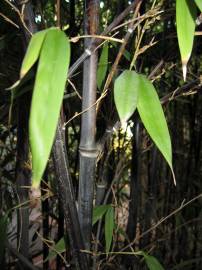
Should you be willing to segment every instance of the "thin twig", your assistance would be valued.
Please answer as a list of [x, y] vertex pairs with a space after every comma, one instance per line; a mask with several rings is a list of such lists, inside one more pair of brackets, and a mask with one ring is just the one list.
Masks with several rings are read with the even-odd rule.
[[19, 29], [19, 26], [6, 16], [0, 12], [0, 16], [4, 18], [5, 20], [6, 21], [11, 24], [18, 29]]
[[[130, 243], [120, 250], [120, 252], [122, 252], [128, 248], [130, 248], [138, 241], [146, 235], [158, 227], [167, 220], [169, 219], [176, 214], [189, 205], [195, 201], [201, 198], [202, 197], [202, 193], [197, 196], [188, 201], [189, 202], [184, 203], [184, 199], [183, 201], [180, 206], [180, 207], [171, 212], [170, 214], [165, 217], [164, 217], [161, 219], [153, 226], [141, 234], [137, 237]], [[114, 256], [110, 258], [110, 262], [111, 261], [116, 257]]]

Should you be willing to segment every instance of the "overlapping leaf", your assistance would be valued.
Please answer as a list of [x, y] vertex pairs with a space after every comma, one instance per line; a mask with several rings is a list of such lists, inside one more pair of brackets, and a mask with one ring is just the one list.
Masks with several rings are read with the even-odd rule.
[[97, 84], [99, 91], [101, 88], [101, 87], [106, 75], [108, 67], [108, 43], [106, 43], [103, 47], [101, 55], [99, 60], [97, 74]]
[[29, 124], [29, 133], [32, 156], [32, 163], [33, 175], [32, 184], [35, 188], [39, 185], [49, 157], [55, 134], [57, 124], [65, 86], [68, 67], [69, 66], [70, 52], [70, 47], [69, 42], [64, 33], [57, 29], [50, 29], [46, 34], [40, 53], [40, 55], [35, 82], [32, 100]]
[[113, 237], [114, 221], [114, 210], [112, 206], [107, 210], [107, 211], [105, 215], [105, 235], [106, 249], [106, 253], [108, 253], [110, 249]]
[[180, 51], [183, 70], [183, 76], [185, 81], [186, 77], [187, 69], [187, 64], [191, 55], [193, 45], [195, 29], [196, 11], [196, 6], [194, 2], [195, 1], [185, 0], [176, 0], [176, 16], [177, 32], [178, 40]]
[[135, 71], [126, 70], [116, 79], [114, 87], [114, 98], [116, 106], [120, 119], [122, 123], [126, 122], [131, 116], [134, 112], [136, 108], [138, 100], [138, 92], [137, 87], [135, 87], [136, 83], [136, 79], [137, 75]]
[[111, 206], [112, 205], [99, 205], [101, 206], [96, 206], [93, 210], [93, 219], [92, 224], [94, 225], [97, 221], [103, 217], [106, 212]]
[[50, 32], [50, 29], [48, 29], [39, 32], [33, 35], [31, 39], [25, 56], [21, 67], [20, 75], [21, 79], [31, 68], [36, 62], [38, 60], [41, 48], [46, 35], [49, 30]]
[[57, 255], [62, 253], [66, 251], [66, 249], [65, 240], [63, 236], [51, 249], [48, 256], [45, 260], [46, 261], [53, 260]]
[[163, 155], [170, 167], [173, 173], [172, 164], [172, 153], [171, 142], [167, 124], [165, 117], [159, 98], [155, 89], [152, 83], [143, 75], [139, 74], [136, 78], [136, 86], [139, 92], [138, 96], [139, 96], [137, 107], [139, 114], [144, 125], [147, 131], [156, 145]]
[[195, 2], [202, 13], [202, 1], [200, 0], [195, 0]]
[[114, 95], [116, 107], [118, 111], [121, 121], [123, 122], [129, 119], [129, 118], [133, 113], [137, 107], [140, 117], [146, 129], [154, 142], [161, 152], [168, 163], [170, 167], [173, 174], [174, 181], [175, 183], [175, 179], [172, 166], [172, 153], [171, 142], [166, 120], [164, 114], [161, 104], [155, 89], [151, 82], [144, 76], [136, 73], [135, 71], [124, 71], [118, 78], [115, 83]]

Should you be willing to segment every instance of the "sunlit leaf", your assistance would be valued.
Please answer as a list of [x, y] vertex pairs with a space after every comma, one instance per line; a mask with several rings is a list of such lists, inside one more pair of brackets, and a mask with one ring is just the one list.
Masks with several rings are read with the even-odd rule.
[[136, 79], [137, 75], [135, 71], [132, 71], [126, 70], [115, 80], [114, 91], [114, 98], [116, 106], [120, 119], [122, 123], [126, 122], [131, 116], [134, 112], [136, 108], [138, 99], [138, 90], [136, 86]]
[[195, 2], [202, 13], [202, 0], [195, 0]]
[[7, 237], [7, 230], [8, 220], [8, 216], [6, 213], [5, 215], [0, 217], [0, 265], [4, 257], [5, 246]]
[[97, 84], [99, 91], [101, 88], [101, 87], [106, 75], [108, 67], [108, 43], [106, 43], [103, 47], [101, 55], [99, 60], [97, 74]]
[[41, 48], [47, 32], [49, 31], [47, 30], [43, 30], [33, 35], [31, 39], [25, 56], [21, 67], [20, 75], [21, 79], [30, 69], [35, 63], [37, 60], [39, 56]]
[[92, 223], [93, 225], [100, 219], [101, 219], [106, 212], [111, 206], [112, 205], [99, 205], [101, 206], [96, 206], [93, 210], [93, 219]]
[[187, 64], [191, 55], [193, 45], [195, 29], [196, 11], [196, 6], [194, 2], [195, 1], [185, 0], [176, 0], [176, 16], [177, 32], [179, 48], [180, 48], [181, 57], [183, 72], [184, 81], [186, 78], [187, 68]]
[[138, 101], [137, 108], [142, 121], [147, 131], [158, 148], [161, 152], [168, 163], [173, 174], [172, 163], [172, 153], [171, 142], [167, 124], [165, 117], [159, 98], [155, 89], [152, 83], [143, 75], [137, 74], [136, 81], [135, 85], [138, 90]]
[[53, 29], [48, 31], [42, 46], [37, 71], [32, 100], [29, 125], [29, 134], [31, 147], [33, 176], [32, 183], [33, 187], [38, 187], [49, 157], [54, 138], [64, 91], [65, 87], [66, 79], [70, 56], [70, 47], [69, 42], [64, 33], [57, 29]]
[[110, 249], [113, 237], [114, 221], [114, 211], [113, 207], [110, 207], [107, 211], [105, 215], [105, 235], [106, 249], [106, 253], [108, 253]]
[[66, 251], [66, 248], [65, 241], [64, 237], [60, 239], [55, 245], [55, 246], [52, 247], [47, 258], [46, 257], [45, 261], [53, 260], [57, 255], [62, 253]]

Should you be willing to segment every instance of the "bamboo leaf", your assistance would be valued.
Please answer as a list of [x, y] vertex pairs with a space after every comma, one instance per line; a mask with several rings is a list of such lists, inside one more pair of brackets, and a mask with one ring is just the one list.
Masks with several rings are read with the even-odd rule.
[[65, 240], [63, 236], [51, 249], [48, 256], [45, 260], [45, 261], [49, 261], [54, 259], [54, 257], [55, 259], [57, 255], [62, 253], [66, 251], [66, 249]]
[[143, 251], [140, 250], [140, 251], [134, 253], [137, 257], [137, 255], [142, 256], [143, 256], [147, 265], [149, 270], [164, 270], [164, 268], [157, 259], [153, 256], [149, 255]]
[[200, 0], [195, 0], [196, 5], [197, 5], [201, 12], [202, 12], [202, 1]]
[[143, 255], [146, 263], [149, 269], [150, 270], [164, 270], [163, 266], [162, 266], [158, 260], [153, 256], [152, 256], [145, 254]]
[[175, 181], [172, 165], [172, 153], [171, 142], [167, 124], [165, 117], [159, 98], [155, 89], [153, 85], [145, 76], [137, 74], [136, 78], [136, 82], [135, 84], [138, 90], [138, 101], [137, 108], [142, 121], [147, 131], [156, 145], [163, 155], [170, 167], [173, 174], [174, 180]]
[[50, 29], [46, 30], [44, 30], [37, 33], [33, 35], [28, 46], [26, 54], [22, 63], [20, 74], [21, 79], [27, 72], [28, 72], [38, 59], [43, 42], [48, 31], [50, 31]]
[[185, 0], [176, 0], [176, 20], [177, 30], [178, 42], [180, 50], [182, 64], [184, 81], [185, 79], [186, 81], [187, 65], [187, 64], [191, 55], [193, 45], [195, 30], [196, 10], [196, 6], [194, 2], [195, 1]]
[[110, 249], [112, 241], [113, 236], [114, 222], [114, 210], [112, 206], [107, 210], [105, 217], [105, 235], [106, 249], [106, 253], [108, 253]]
[[69, 66], [70, 52], [70, 47], [69, 42], [64, 33], [57, 29], [53, 29], [47, 32], [41, 51], [37, 71], [32, 100], [29, 124], [29, 133], [32, 157], [33, 178], [32, 183], [33, 187], [38, 187], [49, 157], [55, 134], [57, 124], [65, 86], [68, 67]]
[[103, 47], [101, 55], [99, 60], [97, 74], [97, 85], [99, 90], [101, 90], [101, 87], [106, 75], [108, 67], [108, 43], [106, 43]]
[[138, 97], [138, 93], [136, 85], [136, 81], [137, 73], [134, 71], [125, 70], [120, 76], [116, 79], [114, 87], [114, 98], [116, 106], [120, 119], [122, 123], [126, 122], [131, 116], [134, 112], [137, 106]]
[[8, 216], [6, 213], [5, 215], [0, 217], [0, 265], [4, 257], [5, 246], [7, 237], [7, 230], [8, 220]]
[[112, 205], [102, 205], [94, 207], [93, 212], [93, 219], [92, 224], [94, 225], [97, 221], [101, 219], [106, 212], [111, 206]]

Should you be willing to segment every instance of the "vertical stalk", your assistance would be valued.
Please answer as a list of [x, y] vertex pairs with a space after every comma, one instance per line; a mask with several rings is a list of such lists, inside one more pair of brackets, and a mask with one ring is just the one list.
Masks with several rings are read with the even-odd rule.
[[128, 224], [127, 229], [127, 233], [129, 240], [130, 241], [131, 241], [135, 238], [136, 234], [136, 230], [138, 214], [138, 209], [139, 195], [140, 189], [139, 184], [140, 178], [139, 180], [140, 172], [140, 124], [136, 116], [134, 122], [132, 145], [132, 154], [131, 171], [130, 190], [129, 211]]
[[[17, 151], [16, 174], [16, 181], [18, 192], [19, 199], [19, 203], [22, 204], [29, 201], [29, 194], [27, 189], [22, 186], [30, 186], [31, 180], [31, 176], [30, 171], [27, 166], [29, 158], [29, 150], [28, 129], [28, 125], [30, 102], [30, 94], [25, 94], [17, 100], [18, 109], [18, 113], [17, 136]], [[19, 211], [18, 235], [20, 235], [19, 240], [19, 251], [25, 258], [29, 258], [29, 209], [27, 204], [24, 205], [26, 206], [22, 206]], [[33, 33], [37, 31], [36, 26], [34, 22], [34, 15], [32, 9], [31, 3], [26, 3], [24, 11], [24, 20], [29, 30]], [[24, 37], [23, 43], [25, 51], [30, 38], [30, 34], [21, 26]], [[20, 1], [16, 1], [17, 5], [20, 6]]]
[[75, 200], [71, 178], [69, 172], [69, 167], [67, 153], [64, 141], [64, 135], [62, 131], [62, 122], [60, 118], [56, 132], [56, 136], [55, 141], [53, 147], [53, 159], [56, 172], [56, 176], [58, 184], [58, 188], [59, 198], [60, 199], [64, 215], [64, 219], [66, 223], [66, 229], [70, 240], [70, 244], [73, 257], [76, 264], [76, 269], [81, 270], [88, 270], [89, 268], [86, 254], [81, 252], [84, 248], [84, 246], [79, 223]]
[[[96, 110], [95, 106], [91, 107], [96, 101], [96, 81], [97, 59], [97, 53], [93, 52], [89, 58], [85, 60], [83, 68], [83, 91], [82, 110], [89, 108], [86, 112], [82, 114], [81, 125], [81, 134], [79, 150], [80, 150], [80, 165], [79, 188], [79, 196], [78, 200], [79, 212], [79, 217], [85, 245], [85, 249], [90, 249], [90, 244], [92, 221], [92, 212], [94, 189], [95, 168], [95, 164], [97, 155], [97, 151], [95, 143], [96, 121]], [[85, 22], [84, 28], [85, 34], [93, 35], [97, 33], [98, 24], [98, 20], [99, 0], [85, 0]], [[89, 39], [86, 39], [84, 44], [85, 48], [88, 48], [91, 40]]]

